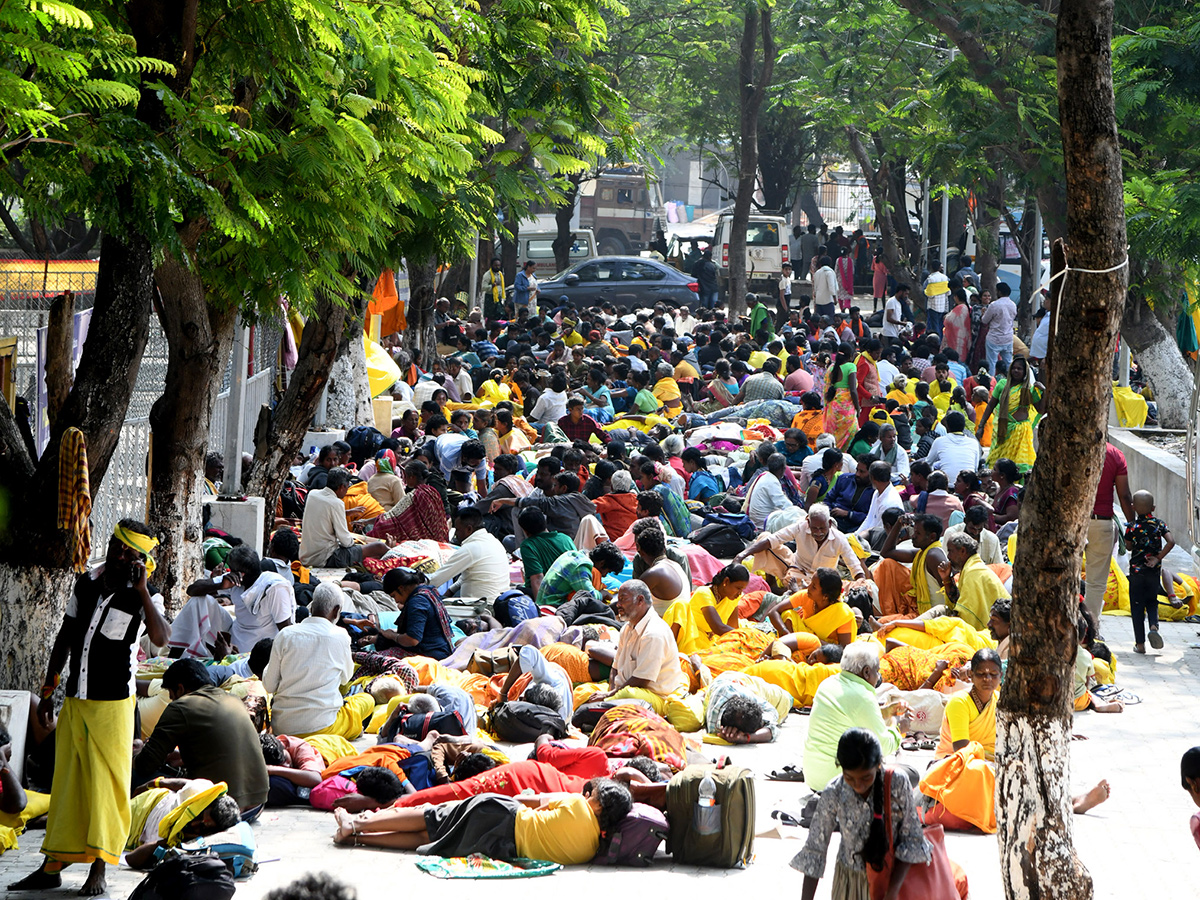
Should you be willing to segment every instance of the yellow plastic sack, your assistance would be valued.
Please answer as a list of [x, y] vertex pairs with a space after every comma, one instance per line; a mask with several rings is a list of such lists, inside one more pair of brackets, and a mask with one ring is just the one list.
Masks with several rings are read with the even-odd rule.
[[1142, 396], [1136, 393], [1129, 387], [1121, 387], [1114, 383], [1113, 392], [1113, 397], [1121, 427], [1139, 428], [1144, 426], [1148, 412], [1148, 404]]
[[373, 398], [383, 393], [401, 378], [401, 371], [392, 358], [380, 345], [372, 341], [364, 335], [363, 340], [366, 357], [369, 387], [370, 393]]

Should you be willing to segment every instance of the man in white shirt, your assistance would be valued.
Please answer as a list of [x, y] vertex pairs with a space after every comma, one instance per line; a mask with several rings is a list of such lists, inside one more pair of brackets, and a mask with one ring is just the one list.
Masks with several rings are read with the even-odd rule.
[[[794, 591], [805, 588], [817, 569], [823, 567], [836, 568], [840, 559], [855, 577], [865, 577], [865, 570], [846, 538], [833, 523], [827, 505], [815, 502], [805, 517], [773, 533], [762, 535], [732, 560], [737, 564], [753, 555], [752, 569], [773, 575], [783, 588]], [[790, 551], [786, 545], [795, 542], [795, 551]]]
[[680, 336], [693, 334], [696, 328], [699, 324], [699, 320], [692, 315], [690, 308], [685, 306], [680, 309], [678, 314], [675, 319], [675, 324], [676, 334]]
[[617, 615], [623, 622], [608, 683], [611, 690], [594, 694], [588, 700], [619, 699], [638, 699], [647, 701], [676, 728], [684, 732], [697, 731], [703, 726], [696, 712], [682, 702], [686, 695], [688, 682], [680, 667], [677, 644], [671, 629], [652, 608], [653, 596], [648, 586], [637, 578], [623, 583], [617, 594], [616, 605]]
[[231, 550], [226, 561], [230, 571], [229, 579], [235, 584], [230, 588], [234, 618], [231, 629], [232, 646], [239, 652], [249, 652], [260, 639], [274, 637], [293, 622], [295, 615], [295, 599], [291, 584], [276, 572], [263, 570], [258, 554], [250, 546], [243, 544]]
[[1011, 365], [1014, 328], [1017, 312], [1016, 307], [1010, 297], [1011, 289], [1006, 283], [1001, 282], [997, 284], [997, 297], [985, 308], [981, 322], [988, 326], [985, 344], [986, 355], [989, 372], [998, 378], [1007, 376], [1007, 368]]
[[273, 695], [271, 704], [272, 724], [275, 733], [303, 737], [319, 734], [337, 734], [351, 741], [362, 734], [364, 720], [374, 712], [374, 701], [369, 693], [358, 693], [344, 699], [339, 688], [352, 677], [354, 670], [349, 634], [335, 624], [341, 613], [344, 593], [336, 584], [325, 582], [318, 585], [309, 606], [309, 616], [302, 622], [279, 634], [272, 645], [270, 658], [262, 678], [264, 688]]
[[437, 587], [447, 583], [459, 575], [463, 576], [458, 592], [461, 598], [471, 600], [483, 599], [493, 603], [499, 595], [511, 587], [508, 556], [501, 543], [482, 527], [482, 515], [475, 506], [466, 506], [457, 511], [455, 519], [455, 533], [460, 546], [428, 579], [430, 584]]
[[330, 470], [326, 487], [309, 491], [302, 521], [300, 548], [300, 562], [310, 568], [324, 567], [345, 568], [359, 564], [364, 557], [381, 557], [389, 548], [382, 542], [374, 542], [365, 546], [355, 544], [355, 538], [348, 528], [346, 518], [347, 510], [343, 502], [353, 477], [348, 470], [341, 467]]
[[978, 471], [982, 456], [982, 448], [973, 434], [964, 433], [965, 417], [958, 411], [947, 413], [942, 422], [947, 433], [934, 441], [925, 459], [935, 470], [939, 469], [946, 472], [951, 481], [963, 470]]
[[461, 359], [451, 356], [446, 359], [446, 371], [456, 390], [460, 402], [469, 402], [473, 396], [473, 383], [470, 375], [463, 367]]
[[877, 460], [870, 465], [868, 472], [874, 493], [865, 519], [855, 534], [864, 545], [867, 541], [867, 532], [876, 527], [882, 525], [882, 513], [889, 508], [897, 508], [903, 510], [903, 502], [898, 491], [891, 481], [892, 471], [888, 463]]
[[1034, 313], [1038, 323], [1035, 329], [1029, 348], [1030, 361], [1039, 361], [1044, 360], [1048, 352], [1050, 316], [1045, 308], [1040, 308]]
[[813, 292], [815, 311], [818, 316], [833, 317], [838, 287], [836, 275], [832, 267], [834, 263], [830, 257], [826, 256], [820, 260], [820, 266], [814, 275], [813, 286]]
[[778, 304], [778, 311], [776, 319], [776, 327], [781, 328], [788, 322], [792, 294], [793, 270], [790, 262], [784, 262], [781, 267], [782, 273], [777, 286]]
[[949, 527], [943, 532], [944, 538], [959, 532], [966, 532], [978, 542], [979, 547], [978, 552], [981, 559], [986, 565], [1003, 564], [1005, 561], [1002, 554], [1000, 543], [997, 535], [985, 527], [988, 517], [988, 511], [982, 506], [977, 505], [966, 511], [965, 521]]
[[880, 432], [880, 440], [873, 445], [870, 452], [884, 462], [888, 463], [892, 469], [892, 483], [897, 485], [907, 482], [910, 472], [910, 461], [908, 453], [898, 444], [896, 430], [893, 425], [888, 424], [881, 427]]
[[909, 286], [905, 284], [897, 285], [896, 292], [886, 301], [884, 311], [884, 319], [882, 327], [882, 343], [885, 350], [892, 344], [898, 342], [903, 320], [903, 305], [902, 300], [907, 298]]
[[794, 508], [794, 505], [782, 488], [781, 478], [784, 474], [786, 467], [786, 459], [782, 454], [774, 453], [767, 459], [767, 470], [755, 476], [749, 488], [744, 507], [745, 513], [758, 528], [764, 528], [766, 521], [773, 512]]
[[878, 373], [879, 381], [885, 395], [889, 388], [900, 374], [899, 369], [886, 357], [886, 351], [881, 351], [880, 357], [876, 362], [876, 366]]
[[943, 318], [949, 307], [950, 291], [948, 283], [948, 278], [942, 270], [942, 263], [934, 263], [930, 274], [923, 285], [926, 297], [927, 325], [928, 332], [937, 335], [940, 339], [943, 329]]

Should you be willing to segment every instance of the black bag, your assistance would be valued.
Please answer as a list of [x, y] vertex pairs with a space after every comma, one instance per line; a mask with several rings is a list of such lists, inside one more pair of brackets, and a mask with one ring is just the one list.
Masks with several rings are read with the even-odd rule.
[[416, 740], [424, 740], [432, 729], [442, 734], [458, 736], [462, 736], [466, 734], [465, 726], [459, 713], [453, 710], [444, 710], [434, 713], [407, 713], [402, 716], [399, 731], [406, 737]]
[[487, 715], [485, 729], [500, 740], [515, 743], [527, 743], [535, 741], [540, 734], [548, 734], [555, 739], [561, 739], [567, 737], [567, 726], [561, 716], [549, 708], [522, 701], [508, 701], [497, 707]]
[[345, 441], [351, 448], [351, 458], [356, 466], [362, 466], [367, 459], [373, 458], [376, 452], [381, 448], [384, 437], [381, 432], [370, 426], [361, 425], [353, 428], [347, 433]]
[[745, 549], [746, 543], [732, 526], [721, 523], [710, 523], [703, 526], [692, 533], [689, 538], [691, 542], [702, 547], [712, 555], [720, 559], [726, 559], [734, 557]]
[[648, 710], [653, 711], [649, 703], [639, 700], [628, 700], [616, 701], [607, 700], [582, 704], [573, 714], [572, 724], [581, 731], [590, 735], [605, 713], [614, 708], [624, 705], [638, 705]]
[[281, 489], [280, 496], [281, 515], [285, 518], [294, 519], [302, 519], [306, 503], [308, 489], [293, 481], [286, 481]]
[[130, 895], [129, 900], [230, 900], [236, 891], [234, 877], [229, 867], [214, 853], [185, 853], [177, 856], [166, 858], [139, 883]]

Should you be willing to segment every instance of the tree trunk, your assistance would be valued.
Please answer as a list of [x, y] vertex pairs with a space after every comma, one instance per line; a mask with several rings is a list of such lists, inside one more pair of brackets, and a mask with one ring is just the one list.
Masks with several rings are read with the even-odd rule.
[[993, 179], [988, 183], [986, 191], [977, 200], [975, 221], [976, 241], [976, 256], [974, 267], [979, 276], [979, 288], [990, 292], [992, 296], [996, 296], [1000, 220], [1006, 207], [1005, 176], [996, 159], [992, 163], [996, 167]]
[[406, 258], [406, 268], [409, 279], [410, 300], [407, 320], [408, 328], [403, 337], [403, 345], [411, 354], [413, 360], [419, 367], [428, 370], [437, 354], [437, 339], [434, 304], [436, 299], [434, 284], [437, 265], [435, 257], [428, 257], [421, 259]]
[[1128, 342], [1140, 366], [1152, 385], [1157, 406], [1160, 426], [1165, 428], [1185, 429], [1193, 384], [1192, 374], [1179, 349], [1174, 336], [1159, 321], [1142, 296], [1131, 293], [1126, 303], [1120, 329], [1121, 337]]
[[555, 257], [556, 271], [563, 272], [570, 264], [570, 253], [573, 243], [571, 221], [573, 217], [581, 183], [586, 173], [580, 172], [567, 175], [570, 186], [564, 196], [564, 200], [555, 210], [557, 233], [552, 245], [553, 252]]
[[[775, 60], [775, 47], [771, 29], [770, 7], [760, 10], [756, 0], [749, 0], [745, 6], [745, 17], [739, 57], [740, 107], [740, 147], [738, 185], [730, 227], [729, 260], [728, 313], [731, 320], [745, 313], [746, 308], [745, 297], [747, 289], [746, 268], [746, 234], [758, 169], [758, 122], [760, 109], [772, 77]], [[763, 60], [755, 79], [757, 34], [761, 30], [763, 45]]]
[[[907, 168], [904, 159], [896, 159], [887, 168], [887, 184], [890, 207], [892, 229], [896, 235], [897, 252], [903, 254], [903, 262], [898, 263], [911, 284], [919, 283], [914, 265], [920, 253], [920, 240], [910, 223], [908, 213], [907, 182]], [[882, 149], [882, 140], [876, 135], [875, 142], [877, 149]]]
[[288, 385], [265, 429], [265, 440], [256, 441], [255, 456], [247, 491], [249, 495], [265, 497], [267, 530], [271, 531], [277, 499], [311, 422], [329, 377], [329, 373], [340, 347], [344, 347], [356, 321], [361, 331], [361, 322], [346, 301], [339, 302], [322, 293], [304, 327], [298, 351], [298, 360]]
[[[348, 430], [360, 424], [371, 424], [373, 419], [367, 382], [365, 352], [360, 336], [351, 334], [333, 364], [329, 372], [329, 387], [327, 405], [327, 422], [331, 427]], [[363, 314], [356, 311], [352, 314], [359, 325], [363, 325]]]
[[[1041, 446], [1054, 450], [1040, 455], [1027, 485], [1019, 526], [1014, 578], [1011, 648], [999, 715], [997, 758], [997, 812], [1002, 876], [1007, 900], [1089, 900], [1093, 881], [1073, 850], [1069, 766], [1072, 707], [1073, 661], [1078, 650], [1076, 627], [1082, 548], [1102, 464], [1113, 351], [1126, 288], [1126, 267], [1104, 274], [1071, 273], [1056, 337], [1055, 380], [1041, 430]], [[1056, 48], [1059, 108], [1066, 171], [1068, 263], [1078, 269], [1108, 270], [1127, 260], [1121, 158], [1116, 126], [1111, 66], [1112, 0], [1061, 0], [1058, 18]]]
[[[52, 424], [50, 441], [36, 467], [21, 441], [7, 404], [0, 403], [0, 490], [8, 495], [9, 509], [21, 511], [19, 527], [0, 527], [0, 645], [4, 654], [0, 688], [26, 690], [38, 684], [72, 584], [71, 555], [64, 532], [57, 530], [58, 447], [64, 430], [72, 426], [82, 429], [87, 441], [90, 488], [93, 496], [101, 485], [118, 440], [147, 340], [153, 283], [152, 251], [149, 243], [134, 234], [122, 240], [106, 235], [103, 240], [92, 319], [75, 381], [60, 414]], [[93, 542], [107, 543], [108, 535], [93, 535]]]
[[[175, 256], [167, 255], [154, 273], [162, 296], [161, 318], [168, 345], [168, 362], [163, 393], [150, 410], [152, 456], [149, 524], [157, 530], [160, 539], [155, 580], [173, 613], [185, 596], [185, 588], [199, 577], [202, 567], [203, 522], [202, 517], [203, 477], [212, 413], [233, 342], [237, 312], [208, 303], [201, 275]], [[236, 485], [224, 493], [236, 493], [241, 489]], [[233, 472], [233, 461], [226, 460], [227, 470]]]
[[[806, 182], [798, 192], [797, 205], [805, 214], [809, 224], [816, 225], [819, 229], [825, 222], [816, 199], [815, 186], [812, 182]], [[800, 273], [800, 277], [806, 278], [808, 273]]]
[[851, 150], [862, 172], [870, 193], [880, 229], [880, 242], [883, 252], [883, 260], [898, 282], [919, 283], [911, 269], [908, 258], [901, 247], [894, 227], [888, 195], [888, 180], [887, 163], [881, 159], [877, 170], [857, 129], [852, 125], [847, 125], [845, 129]]

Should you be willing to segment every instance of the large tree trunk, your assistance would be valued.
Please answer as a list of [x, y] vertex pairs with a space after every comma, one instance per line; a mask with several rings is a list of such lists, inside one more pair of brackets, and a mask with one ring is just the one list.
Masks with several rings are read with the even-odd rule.
[[889, 200], [889, 179], [887, 162], [881, 159], [877, 170], [867, 148], [855, 126], [848, 124], [845, 128], [851, 151], [859, 165], [871, 196], [880, 230], [880, 242], [883, 252], [883, 260], [898, 282], [919, 283], [911, 267], [909, 258], [900, 244], [892, 219], [892, 206]]
[[434, 306], [436, 298], [434, 284], [437, 265], [436, 258], [430, 257], [414, 259], [406, 257], [406, 268], [409, 279], [410, 298], [407, 330], [403, 336], [403, 345], [411, 354], [413, 361], [422, 368], [428, 370], [437, 354], [437, 338]]
[[1126, 302], [1121, 323], [1121, 337], [1128, 342], [1141, 368], [1150, 380], [1157, 404], [1160, 427], [1182, 429], [1187, 428], [1187, 418], [1193, 384], [1192, 374], [1179, 349], [1174, 336], [1159, 321], [1143, 296], [1132, 292]]
[[298, 360], [287, 388], [272, 414], [265, 410], [259, 415], [268, 417], [267, 425], [256, 428], [256, 434], [264, 433], [264, 440], [256, 440], [255, 457], [247, 490], [247, 494], [265, 497], [267, 529], [271, 531], [277, 499], [307, 432], [326, 385], [333, 362], [350, 337], [357, 337], [361, 329], [361, 321], [348, 302], [336, 300], [322, 293], [304, 327], [298, 351]]
[[1078, 591], [1085, 531], [1102, 465], [1111, 375], [1110, 363], [1126, 289], [1126, 239], [1120, 150], [1116, 127], [1111, 68], [1112, 0], [1061, 0], [1056, 43], [1059, 107], [1066, 173], [1069, 264], [1077, 269], [1112, 270], [1106, 274], [1071, 273], [1056, 337], [1055, 378], [1041, 430], [1041, 448], [1022, 506], [1014, 577], [1011, 649], [998, 720], [997, 775], [997, 813], [1002, 875], [1007, 900], [1089, 900], [1093, 881], [1073, 850], [1069, 764]]
[[[760, 10], [756, 0], [749, 0], [745, 6], [745, 17], [739, 57], [740, 109], [740, 149], [738, 185], [730, 227], [729, 260], [728, 313], [732, 320], [746, 311], [745, 297], [747, 288], [746, 269], [746, 235], [758, 170], [758, 122], [760, 109], [771, 81], [775, 60], [775, 47], [771, 29], [771, 15], [769, 7]], [[755, 61], [757, 54], [757, 34], [761, 30], [763, 46], [763, 60], [755, 79]]]
[[[153, 283], [152, 250], [148, 242], [135, 235], [120, 239], [104, 236], [92, 319], [74, 384], [58, 417], [51, 425], [50, 443], [36, 464], [28, 455], [7, 405], [0, 402], [0, 493], [6, 494], [8, 510], [20, 512], [0, 524], [0, 646], [4, 652], [0, 682], [2, 689], [31, 689], [42, 678], [53, 635], [57, 629], [72, 584], [71, 555], [65, 533], [57, 529], [58, 448], [63, 431], [72, 426], [80, 428], [86, 436], [90, 487], [93, 497], [101, 485], [118, 440], [147, 340]], [[93, 545], [107, 543], [108, 535], [93, 535]]]
[[[887, 168], [887, 186], [890, 205], [890, 217], [893, 231], [896, 235], [897, 252], [903, 254], [903, 262], [899, 264], [909, 278], [913, 279], [910, 283], [915, 284], [921, 279], [915, 278], [916, 272], [913, 265], [920, 253], [920, 239], [910, 223], [908, 213], [907, 180], [907, 166], [903, 158], [894, 160]], [[882, 141], [876, 134], [874, 141], [877, 149], [882, 149]]]
[[994, 175], [981, 195], [977, 195], [977, 204], [974, 224], [976, 233], [976, 250], [975, 269], [979, 276], [979, 288], [990, 292], [992, 296], [996, 296], [1000, 220], [1004, 212], [1006, 203], [1005, 178], [1003, 170], [999, 167], [998, 153], [993, 161], [995, 168]]
[[[162, 295], [161, 319], [168, 346], [168, 362], [163, 393], [150, 410], [152, 453], [149, 524], [158, 531], [161, 542], [156, 554], [157, 567], [155, 580], [173, 613], [184, 598], [186, 586], [201, 576], [203, 532], [202, 513], [203, 477], [212, 413], [233, 342], [237, 311], [208, 304], [201, 275], [173, 255], [167, 255], [156, 271], [156, 280]], [[233, 460], [226, 460], [227, 470], [233, 473]], [[238, 493], [237, 485], [228, 493]]]
[[[816, 198], [815, 185], [811, 182], [807, 182], [798, 190], [797, 205], [805, 214], [809, 224], [816, 225], [819, 229], [825, 222]], [[799, 277], [806, 278], [808, 273], [799, 273]]]
[[567, 177], [570, 187], [565, 193], [563, 201], [554, 211], [557, 233], [552, 243], [552, 247], [555, 258], [556, 271], [563, 272], [570, 264], [570, 252], [573, 245], [571, 221], [573, 217], [581, 183], [586, 172], [570, 173]]

